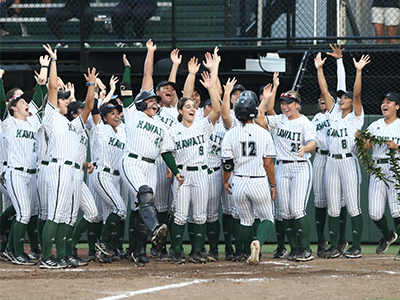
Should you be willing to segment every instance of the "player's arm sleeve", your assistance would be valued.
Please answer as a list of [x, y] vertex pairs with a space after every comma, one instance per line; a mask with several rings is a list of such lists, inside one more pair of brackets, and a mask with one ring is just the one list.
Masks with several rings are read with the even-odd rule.
[[[228, 132], [227, 132], [222, 142], [221, 148], [222, 148], [221, 154], [223, 170], [226, 172], [230, 172], [233, 171], [234, 161], [234, 155], [232, 147], [230, 140], [232, 135], [232, 131]], [[227, 164], [231, 165], [233, 167], [230, 167], [226, 168]]]
[[44, 98], [44, 94], [42, 92], [41, 86], [37, 83], [36, 82], [35, 92], [32, 98], [32, 100], [30, 104], [34, 105], [36, 107], [36, 111], [42, 106], [43, 98]]
[[1, 121], [3, 121], [7, 118], [8, 112], [7, 114], [7, 109], [5, 93], [3, 82], [3, 80], [4, 79], [0, 78], [0, 117]]
[[337, 59], [337, 91], [341, 90], [346, 91], [346, 75], [343, 60], [344, 59], [341, 58]]
[[[131, 67], [129, 66], [125, 66], [124, 74], [123, 77], [122, 82], [126, 82], [130, 84], [128, 85], [131, 85]], [[132, 104], [134, 100], [132, 95], [131, 97], [127, 97], [123, 99], [123, 104], [124, 108], [130, 107]]]
[[172, 154], [172, 152], [164, 152], [166, 153], [162, 153], [162, 157], [165, 162], [170, 170], [171, 170], [174, 175], [176, 176], [179, 172], [178, 168], [177, 168], [175, 160]]
[[270, 115], [266, 117], [268, 125], [268, 126], [270, 129], [274, 129], [277, 128], [278, 118], [280, 116], [276, 115]]
[[361, 130], [363, 125], [364, 125], [364, 111], [362, 108], [361, 114], [358, 116], [355, 115], [355, 127], [357, 130]]
[[77, 133], [79, 134], [83, 132], [85, 128], [85, 126], [82, 118], [80, 117], [82, 116], [79, 116], [72, 121], [72, 122], [75, 127]]
[[175, 143], [173, 139], [173, 134], [171, 129], [168, 129], [164, 126], [162, 126], [163, 133], [161, 139], [160, 149], [160, 153], [171, 152], [175, 152]]
[[304, 135], [304, 140], [306, 145], [310, 142], [312, 141], [316, 142], [317, 140], [316, 133], [316, 129], [314, 125], [313, 125], [311, 121], [307, 120], [308, 122], [305, 123], [304, 130], [303, 129]]
[[273, 158], [277, 155], [276, 154], [275, 146], [271, 135], [267, 130], [266, 135], [267, 143], [264, 152], [263, 157], [266, 158]]

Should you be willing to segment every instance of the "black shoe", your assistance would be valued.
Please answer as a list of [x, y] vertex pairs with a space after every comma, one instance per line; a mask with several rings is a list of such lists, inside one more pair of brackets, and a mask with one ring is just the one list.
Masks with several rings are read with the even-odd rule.
[[330, 248], [326, 250], [323, 257], [328, 259], [331, 258], [337, 258], [341, 256], [342, 255], [337, 247], [333, 246], [330, 247]]
[[286, 247], [278, 246], [274, 252], [276, 253], [273, 254], [273, 258], [285, 258], [288, 254], [287, 249], [285, 248]]
[[74, 259], [71, 260], [70, 257], [66, 256], [65, 256], [60, 259], [59, 260], [60, 265], [62, 265], [66, 264], [68, 268], [74, 268], [78, 267], [78, 262]]
[[131, 254], [132, 260], [136, 263], [134, 264], [138, 267], [145, 267], [146, 263], [142, 261], [144, 260], [140, 259], [139, 260], [139, 255], [137, 258], [134, 254], [134, 252], [132, 252]]
[[26, 253], [22, 253], [18, 255], [16, 255], [16, 259], [13, 261], [12, 262], [13, 264], [22, 265], [32, 266], [37, 264], [37, 261], [30, 259], [28, 255]]
[[194, 249], [192, 249], [188, 256], [188, 260], [189, 262], [193, 262], [193, 259], [195, 254]]
[[384, 237], [380, 240], [378, 245], [376, 249], [376, 253], [378, 254], [382, 254], [386, 252], [388, 248], [392, 243], [396, 241], [398, 236], [396, 232], [393, 229], [391, 236], [388, 238], [387, 239]]
[[111, 257], [115, 255], [115, 253], [113, 249], [109, 246], [107, 242], [100, 240], [95, 244], [95, 245], [97, 249], [107, 256]]
[[150, 257], [153, 258], [158, 258], [159, 256], [159, 252], [157, 248], [157, 246], [153, 245], [152, 246], [150, 250]]
[[338, 247], [337, 247], [341, 255], [343, 255], [346, 250], [348, 246], [348, 242], [346, 241], [339, 241], [338, 243]]
[[301, 262], [310, 261], [314, 259], [314, 256], [312, 255], [312, 251], [311, 249], [307, 249], [305, 250], [301, 250], [296, 254], [295, 259], [296, 261]]
[[400, 249], [395, 256], [394, 259], [396, 261], [400, 261]]
[[101, 263], [111, 263], [111, 258], [103, 253], [104, 252], [99, 251], [97, 257]]
[[62, 265], [60, 265], [56, 258], [53, 256], [48, 257], [50, 258], [45, 259], [41, 258], [40, 263], [40, 264], [39, 268], [44, 269], [59, 269], [66, 268], [66, 266]]
[[361, 248], [359, 247], [352, 246], [346, 251], [345, 251], [343, 255], [347, 258], [360, 258], [362, 257]]
[[77, 266], [83, 266], [88, 265], [88, 261], [87, 260], [81, 259], [77, 256], [73, 255], [68, 257], [69, 261]]
[[15, 252], [14, 250], [7, 247], [3, 253], [7, 258], [9, 260], [12, 262], [16, 261], [16, 257]]
[[218, 261], [219, 255], [217, 247], [216, 249], [211, 249], [209, 253], [207, 255], [207, 260], [210, 262], [214, 262]]
[[149, 263], [149, 259], [146, 253], [143, 253], [138, 255], [138, 260], [139, 260], [144, 263], [146, 264]]
[[86, 259], [90, 262], [94, 262], [96, 259], [96, 251], [88, 251], [88, 253]]
[[192, 262], [195, 263], [205, 264], [207, 261], [207, 259], [206, 258], [202, 256], [202, 254], [197, 252], [197, 253], [194, 254]]
[[232, 246], [228, 247], [226, 247], [225, 250], [225, 260], [232, 260], [233, 258], [234, 250]]
[[174, 254], [172, 257], [172, 263], [177, 264], [183, 264], [185, 263], [185, 259], [182, 257], [180, 253], [176, 253], [178, 254]]
[[161, 250], [159, 256], [159, 260], [162, 261], [171, 261], [172, 257], [173, 256], [169, 255], [168, 250], [167, 252], [165, 245]]
[[299, 251], [297, 248], [296, 250], [292, 250], [286, 257], [287, 260], [290, 261], [296, 261], [296, 256], [299, 252]]
[[322, 258], [326, 257], [325, 256], [326, 247], [328, 246], [328, 242], [325, 240], [326, 241], [320, 242], [318, 243], [317, 254], [318, 257]]
[[120, 261], [120, 258], [118, 254], [117, 249], [113, 249], [113, 250], [115, 254], [116, 255], [114, 255], [110, 257], [111, 259], [111, 261]]
[[240, 262], [245, 260], [246, 258], [246, 256], [244, 252], [239, 250], [240, 251], [236, 251], [233, 255], [232, 262]]
[[204, 244], [201, 249], [201, 253], [202, 257], [203, 257], [207, 258], [208, 254]]
[[128, 258], [126, 257], [126, 253], [124, 252], [122, 248], [119, 248], [115, 250], [118, 252], [116, 253], [122, 261], [122, 259], [124, 259]]
[[152, 244], [153, 243], [160, 248], [161, 247], [162, 247], [165, 245], [167, 236], [168, 228], [166, 224], [160, 224], [153, 232], [151, 240]]

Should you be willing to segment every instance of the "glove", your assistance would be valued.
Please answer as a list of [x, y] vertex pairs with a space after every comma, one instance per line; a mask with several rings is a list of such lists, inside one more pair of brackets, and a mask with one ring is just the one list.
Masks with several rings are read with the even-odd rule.
[[133, 96], [131, 84], [127, 82], [121, 82], [120, 87], [120, 95], [122, 99], [129, 98]]

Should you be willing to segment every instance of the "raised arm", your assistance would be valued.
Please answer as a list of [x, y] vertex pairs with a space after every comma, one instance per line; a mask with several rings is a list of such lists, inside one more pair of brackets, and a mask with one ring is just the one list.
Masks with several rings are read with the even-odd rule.
[[221, 57], [218, 54], [219, 48], [217, 47], [214, 48], [213, 63], [214, 61], [213, 66], [211, 73], [211, 78], [213, 86], [213, 88], [217, 91], [219, 99], [222, 95], [222, 88], [220, 91], [220, 82], [218, 78], [219, 65], [221, 61]]
[[327, 58], [322, 59], [321, 57], [321, 53], [318, 53], [314, 60], [314, 63], [317, 70], [318, 83], [320, 88], [321, 93], [328, 111], [330, 111], [334, 103], [332, 98], [329, 92], [327, 83], [324, 74], [323, 70], [323, 66]]
[[353, 94], [353, 109], [356, 116], [360, 116], [362, 111], [361, 93], [362, 83], [362, 70], [369, 62], [370, 64], [370, 56], [368, 55], [362, 55], [361, 59], [357, 62], [356, 61], [354, 57], [353, 60], [356, 70], [356, 77], [354, 85]]
[[3, 69], [0, 69], [0, 117], [1, 121], [5, 120], [8, 114], [7, 113], [7, 109], [5, 92], [4, 87], [3, 80], [3, 76], [5, 72]]
[[232, 118], [230, 114], [230, 103], [231, 105], [230, 99], [230, 95], [237, 81], [235, 77], [231, 80], [229, 77], [226, 84], [224, 87], [225, 91], [224, 92], [223, 100], [221, 108], [221, 116], [225, 127], [227, 128], [231, 128], [232, 126]]
[[269, 102], [273, 96], [273, 90], [272, 86], [274, 86], [270, 83], [264, 87], [263, 94], [263, 99], [258, 108], [258, 112], [257, 119], [255, 120], [257, 124], [264, 128], [268, 130], [268, 123], [265, 115], [267, 108], [267, 106]]
[[[205, 59], [207, 60], [202, 62], [204, 66], [208, 69], [211, 74], [212, 72], [215, 61], [215, 57], [219, 55], [217, 54], [220, 48], [216, 47], [214, 49], [214, 55], [213, 55], [208, 52], [205, 55]], [[215, 79], [215, 81], [213, 83], [217, 89], [220, 97], [222, 97], [223, 92], [221, 83], [218, 76]], [[217, 72], [218, 74], [218, 69]]]
[[144, 65], [144, 71], [141, 89], [142, 91], [146, 90], [150, 90], [154, 86], [153, 77], [154, 55], [154, 51], [155, 52], [157, 48], [155, 44], [154, 45], [151, 39], [146, 42], [147, 53]]
[[85, 105], [82, 112], [81, 117], [84, 123], [86, 123], [88, 117], [93, 108], [94, 104], [94, 88], [96, 80], [98, 73], [96, 73], [96, 68], [92, 68], [92, 70], [88, 69], [88, 75], [84, 74], [87, 84], [87, 93], [85, 101]]
[[197, 58], [193, 57], [189, 60], [188, 65], [188, 69], [189, 73], [187, 76], [184, 86], [183, 94], [183, 98], [192, 98], [192, 97], [194, 90], [195, 81], [197, 72], [199, 71], [200, 65]]
[[[267, 103], [266, 107], [267, 115], [276, 115], [276, 113], [274, 109], [275, 103], [276, 93], [280, 83], [279, 76], [279, 72], [275, 71], [273, 77], [273, 87], [271, 93], [270, 98]], [[268, 92], [270, 92], [267, 90], [265, 88], [263, 93]], [[266, 95], [264, 95], [264, 98], [267, 98], [269, 93]]]
[[218, 93], [218, 91], [214, 88], [212, 79], [209, 73], [208, 72], [204, 72], [200, 75], [202, 76], [202, 80], [200, 79], [201, 84], [208, 90], [210, 97], [212, 106], [212, 110], [210, 114], [209, 113], [209, 118], [212, 123], [214, 125], [219, 118], [221, 113], [221, 108], [220, 99]]
[[133, 97], [130, 74], [131, 66], [125, 54], [123, 54], [123, 60], [124, 66], [125, 68], [122, 82], [120, 86], [120, 94], [123, 101], [123, 105], [125, 108], [130, 106], [133, 102], [134, 101]]
[[32, 98], [33, 103], [36, 105], [37, 109], [38, 109], [42, 106], [43, 102], [43, 100], [48, 91], [46, 85], [47, 81], [50, 62], [50, 57], [47, 55], [44, 56], [40, 56], [39, 61], [41, 67], [39, 72], [38, 74], [35, 70], [35, 75], [34, 77], [37, 83], [36, 85], [35, 92]]
[[119, 80], [117, 76], [112, 75], [109, 82], [110, 90], [106, 97], [101, 101], [104, 103], [106, 103], [110, 101], [115, 92], [116, 88], [116, 84]]
[[[171, 51], [170, 57], [172, 62], [172, 66], [168, 81], [176, 83], [176, 79], [177, 73], [179, 66], [181, 63], [182, 59], [182, 55], [179, 55], [179, 49], [175, 49]], [[178, 100], [178, 95], [177, 97], [178, 91], [175, 91], [175, 95], [173, 100], [171, 102], [171, 106], [176, 107], [176, 104]]]
[[58, 108], [58, 99], [57, 95], [58, 89], [57, 64], [56, 66], [57, 56], [57, 49], [52, 50], [52, 49], [48, 43], [47, 45], [43, 45], [44, 49], [46, 50], [50, 57], [50, 71], [48, 89], [49, 90], [48, 95], [48, 102], [55, 107]]
[[343, 58], [343, 52], [346, 48], [341, 49], [341, 44], [337, 45], [336, 42], [334, 45], [330, 44], [330, 48], [331, 48], [333, 52], [327, 52], [326, 54], [331, 56], [336, 59], [337, 63], [337, 91], [341, 90], [346, 91], [346, 78], [344, 66], [342, 56]]

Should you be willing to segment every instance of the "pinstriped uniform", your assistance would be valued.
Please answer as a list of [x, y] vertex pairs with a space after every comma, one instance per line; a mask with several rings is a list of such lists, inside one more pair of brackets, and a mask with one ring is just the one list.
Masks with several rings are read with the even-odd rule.
[[222, 143], [222, 160], [233, 159], [235, 166], [233, 172], [232, 186], [233, 188], [232, 192], [234, 201], [239, 213], [241, 225], [250, 226], [254, 223], [255, 212], [261, 221], [268, 220], [274, 223], [273, 205], [266, 172], [264, 166], [263, 158], [271, 158], [275, 157], [275, 150], [272, 138], [270, 133], [254, 123], [249, 123], [244, 126], [239, 125], [227, 132]]
[[[172, 127], [169, 132], [175, 143], [175, 160], [181, 174], [186, 179], [179, 189], [176, 199], [174, 218], [174, 222], [179, 225], [183, 225], [187, 222], [189, 211], [191, 212], [190, 220], [197, 224], [204, 224], [206, 219], [209, 179], [208, 181], [207, 160], [207, 144], [214, 127], [209, 118], [207, 117], [195, 122], [189, 127], [185, 127], [180, 123]], [[187, 168], [197, 168], [197, 170], [188, 170]]]
[[[16, 221], [27, 225], [32, 215], [32, 211], [38, 207], [34, 200], [34, 196], [35, 176], [26, 170], [36, 170], [36, 155], [35, 151], [36, 135], [38, 129], [41, 125], [39, 116], [36, 114], [24, 120], [20, 120], [13, 117], [9, 116], [1, 123], [2, 130], [6, 141], [6, 148], [8, 152], [7, 162], [8, 166], [5, 176], [6, 180], [6, 186], [13, 205], [16, 211]], [[23, 168], [23, 170], [16, 170], [16, 168]]]
[[50, 159], [47, 149], [47, 144], [45, 130], [43, 126], [38, 130], [37, 137], [37, 164], [38, 172], [36, 178], [37, 183], [36, 187], [37, 189], [37, 193], [40, 209], [40, 213], [39, 217], [43, 220], [48, 220], [48, 192], [46, 178], [47, 169]]
[[[7, 147], [5, 138], [2, 131], [1, 126], [0, 127], [0, 149], [2, 149], [2, 151], [0, 151], [0, 175], [4, 174], [4, 177], [7, 169], [7, 154], [8, 152], [6, 147]], [[3, 195], [2, 196], [2, 211], [3, 211], [12, 204], [6, 187], [5, 181], [1, 183], [0, 184], [0, 191]]]
[[[110, 125], [106, 125], [101, 121], [95, 126], [95, 135], [94, 148], [97, 149], [94, 159], [97, 166], [93, 173], [93, 184], [96, 191], [107, 206], [110, 206], [111, 211], [125, 220], [127, 211], [125, 203], [121, 196], [120, 189], [120, 179], [118, 167], [120, 164], [121, 156], [125, 148], [125, 140], [119, 140], [125, 136], [116, 134]], [[109, 172], [105, 171], [109, 168]]]
[[[166, 212], [169, 208], [171, 204], [173, 196], [172, 188], [173, 178], [166, 178], [167, 165], [160, 156], [156, 161], [157, 169], [157, 186], [156, 188], [157, 192], [154, 196], [154, 204], [157, 212]], [[163, 122], [167, 128], [171, 128], [174, 124], [178, 123], [177, 116], [178, 116], [178, 112], [177, 108], [173, 107], [162, 107], [158, 113], [157, 116], [161, 122]]]
[[[385, 183], [374, 176], [370, 176], [369, 191], [369, 212], [370, 218], [374, 221], [379, 221], [384, 216], [386, 199], [387, 197], [391, 215], [394, 219], [400, 217], [400, 203], [397, 199], [397, 192], [395, 188], [394, 183], [390, 182], [389, 184], [389, 188], [384, 184]], [[388, 125], [385, 122], [383, 118], [372, 123], [368, 128], [369, 132], [375, 136], [387, 139], [390, 139], [399, 145], [400, 143], [400, 120], [398, 117], [395, 121]], [[381, 167], [384, 175], [389, 179], [393, 179], [394, 173], [388, 169], [391, 167], [387, 154], [389, 150], [386, 145], [382, 146], [376, 145], [372, 145], [372, 156], [375, 163], [375, 167]], [[396, 151], [396, 158], [400, 157], [399, 151]]]
[[[353, 111], [344, 118], [339, 115], [331, 118], [329, 114], [327, 115], [330, 119], [331, 128], [327, 132], [327, 138], [330, 155], [327, 160], [326, 169], [326, 187], [328, 210], [329, 217], [339, 217], [341, 208], [341, 195], [343, 195], [349, 215], [352, 217], [358, 216], [361, 212], [360, 203], [360, 191], [361, 177], [359, 164], [356, 155], [356, 151], [354, 135], [357, 130], [360, 130], [364, 122], [364, 112], [362, 111], [361, 116], [356, 116]], [[341, 159], [330, 157], [333, 155], [340, 155]]]
[[316, 130], [312, 123], [303, 115], [296, 119], [290, 120], [284, 115], [267, 116], [269, 125], [273, 134], [276, 147], [276, 164], [275, 173], [277, 184], [277, 198], [275, 201], [276, 219], [280, 221], [284, 219], [299, 219], [306, 215], [306, 208], [312, 185], [312, 167], [309, 160], [311, 153], [305, 153], [303, 158], [298, 155], [298, 150], [300, 145], [304, 146], [311, 141], [316, 141]]
[[122, 178], [129, 188], [132, 193], [137, 193], [141, 186], [147, 185], [153, 189], [154, 194], [156, 194], [157, 175], [157, 166], [154, 162], [161, 153], [173, 151], [174, 147], [171, 137], [167, 134], [167, 129], [163, 123], [156, 117], [148, 117], [145, 113], [138, 111], [133, 103], [128, 107], [123, 109], [125, 120], [126, 135], [127, 139], [125, 150], [121, 163], [120, 171]]
[[[49, 101], [45, 108], [45, 114], [43, 122], [48, 138], [48, 150], [50, 162], [47, 168], [46, 179], [48, 190], [48, 220], [58, 223], [63, 223], [69, 221], [73, 212], [71, 207], [74, 185], [75, 163], [77, 163], [79, 156], [78, 150], [79, 148], [79, 138], [81, 133], [84, 129], [84, 124], [80, 115], [72, 121], [70, 121], [59, 113], [59, 109], [54, 107]], [[57, 160], [57, 162], [52, 162], [52, 160]]]

